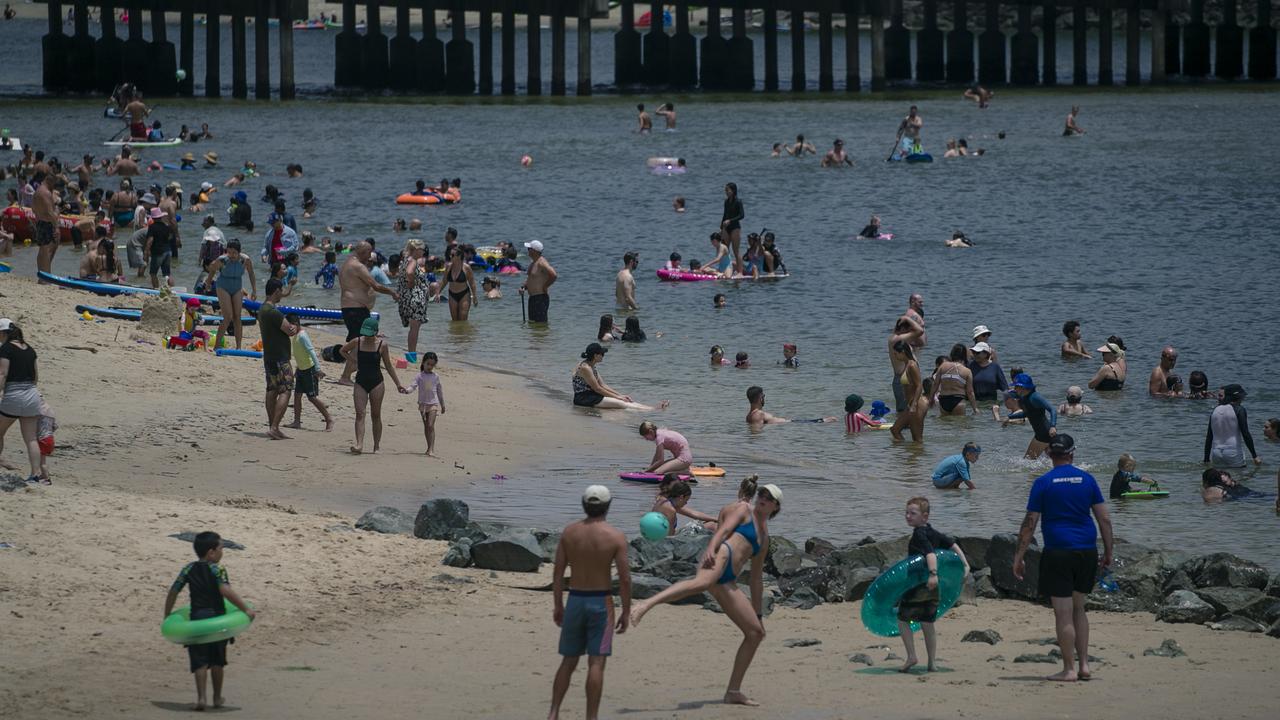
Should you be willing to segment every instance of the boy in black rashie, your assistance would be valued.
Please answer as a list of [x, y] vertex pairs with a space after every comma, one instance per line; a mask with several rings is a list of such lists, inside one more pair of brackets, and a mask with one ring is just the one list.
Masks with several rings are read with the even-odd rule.
[[[164, 609], [164, 618], [169, 616], [183, 587], [189, 587], [192, 621], [226, 614], [224, 598], [252, 619], [257, 615], [231, 588], [226, 571], [220, 564], [223, 554], [221, 539], [218, 533], [208, 531], [197, 534], [193, 544], [198, 560], [185, 566], [169, 590]], [[225, 701], [222, 695], [223, 668], [226, 664], [226, 640], [197, 645], [187, 645], [191, 671], [195, 678], [198, 700], [193, 710], [202, 711], [206, 706], [206, 676], [212, 673], [213, 685], [213, 708], [221, 707]]]
[[936, 638], [934, 624], [940, 598], [938, 587], [938, 567], [936, 550], [950, 549], [959, 555], [965, 566], [965, 577], [969, 572], [969, 566], [964, 552], [952, 538], [937, 531], [928, 524], [930, 509], [929, 501], [922, 497], [913, 497], [906, 503], [905, 518], [907, 523], [913, 530], [908, 546], [908, 557], [920, 555], [925, 557], [929, 573], [927, 582], [909, 591], [901, 598], [898, 609], [898, 624], [907, 655], [905, 662], [899, 671], [905, 673], [918, 663], [910, 622], [919, 622], [925, 638], [928, 662], [927, 671], [935, 671]]

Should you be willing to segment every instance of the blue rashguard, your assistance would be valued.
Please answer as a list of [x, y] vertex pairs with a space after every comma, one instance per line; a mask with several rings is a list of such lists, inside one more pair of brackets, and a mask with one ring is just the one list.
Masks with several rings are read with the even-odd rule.
[[992, 362], [985, 367], [981, 367], [978, 363], [973, 362], [966, 365], [972, 374], [972, 384], [976, 400], [980, 402], [994, 401], [998, 399], [998, 393], [1008, 391], [1008, 385], [1004, 372], [998, 363]]
[[971, 484], [971, 480], [969, 464], [961, 453], [944, 458], [933, 471], [932, 480], [935, 486], [939, 488], [947, 488], [956, 487], [963, 482]]
[[1048, 443], [1051, 439], [1048, 429], [1056, 427], [1057, 409], [1037, 392], [1033, 391], [1029, 395], [1019, 398], [1019, 404], [1022, 410], [1011, 413], [1009, 417], [1013, 419], [1025, 417], [1034, 430], [1036, 440], [1043, 443]]

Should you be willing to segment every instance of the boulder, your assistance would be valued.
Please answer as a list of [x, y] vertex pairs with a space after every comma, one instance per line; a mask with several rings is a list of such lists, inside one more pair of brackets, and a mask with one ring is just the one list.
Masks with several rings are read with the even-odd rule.
[[1267, 636], [1274, 638], [1280, 638], [1280, 619], [1279, 621], [1274, 622], [1267, 631]]
[[1122, 591], [1110, 592], [1097, 588], [1085, 598], [1085, 610], [1092, 611], [1130, 613], [1149, 611], [1154, 611], [1155, 607], [1149, 607], [1136, 598], [1125, 595]]
[[1280, 619], [1280, 599], [1273, 598], [1269, 596], [1250, 614], [1253, 618], [1269, 626]]
[[811, 609], [822, 603], [823, 599], [810, 588], [806, 587], [801, 587], [789, 596], [784, 599], [781, 604], [788, 607], [805, 610]]
[[991, 542], [991, 537], [965, 536], [955, 538], [956, 542], [962, 549], [970, 564], [971, 571], [977, 571], [988, 567], [986, 559]]
[[632, 572], [651, 572], [653, 568], [661, 563], [671, 561], [673, 557], [672, 547], [665, 539], [656, 541], [648, 540], [642, 537], [637, 537], [630, 542], [631, 549], [628, 557], [629, 567]]
[[355, 523], [355, 528], [385, 534], [411, 534], [414, 529], [414, 518], [397, 508], [386, 506], [379, 506], [365, 512]]
[[[1154, 611], [1168, 594], [1162, 589], [1170, 571], [1164, 554], [1159, 552], [1147, 552], [1136, 559], [1125, 558], [1113, 564], [1113, 573], [1117, 586], [1117, 591], [1111, 594], [1126, 598], [1125, 607], [1132, 607], [1145, 611]], [[1138, 546], [1126, 545], [1126, 551], [1131, 551]], [[1127, 608], [1124, 612], [1133, 612]]]
[[542, 552], [542, 558], [544, 562], [553, 562], [557, 548], [561, 535], [560, 531], [535, 530], [533, 532], [534, 536], [537, 541]]
[[841, 601], [858, 601], [864, 597], [868, 588], [878, 577], [880, 573], [878, 569], [869, 567], [856, 567], [837, 566], [829, 568], [828, 596], [832, 602], [837, 595]]
[[996, 631], [992, 629], [986, 629], [984, 630], [971, 630], [962, 637], [962, 642], [982, 642], [991, 645], [998, 644], [1002, 639], [1001, 635]]
[[874, 662], [866, 653], [856, 653], [849, 656], [849, 662], [861, 664], [868, 666], [874, 666]]
[[692, 534], [684, 533], [669, 537], [662, 541], [671, 547], [672, 557], [676, 560], [695, 564], [699, 562], [709, 543], [711, 535], [706, 533]]
[[513, 529], [475, 544], [470, 548], [475, 567], [484, 569], [521, 572], [536, 572], [541, 564], [541, 548], [532, 533], [528, 530]]
[[450, 546], [443, 557], [442, 562], [446, 566], [462, 568], [470, 566], [472, 562], [472, 541], [468, 538], [463, 537]]
[[450, 540], [455, 539], [452, 531], [461, 530], [467, 527], [469, 519], [469, 506], [464, 502], [456, 499], [440, 498], [427, 501], [421, 506], [414, 522], [413, 534], [418, 538], [436, 540]]
[[1013, 661], [1015, 663], [1042, 663], [1055, 664], [1060, 661], [1060, 656], [1056, 657], [1051, 654], [1026, 653], [1016, 656]]
[[1264, 599], [1268, 597], [1260, 590], [1252, 588], [1230, 587], [1209, 587], [1193, 591], [1201, 599], [1214, 607], [1216, 617], [1221, 617], [1225, 615], [1236, 615], [1255, 619], [1255, 611], [1260, 617]]
[[970, 574], [974, 585], [974, 592], [978, 598], [993, 599], [1000, 599], [1004, 597], [1004, 593], [999, 590], [994, 584], [991, 578], [991, 568], [987, 567]]
[[[808, 589], [824, 600], [829, 600], [831, 573], [829, 568], [814, 567], [789, 576], [780, 577], [777, 585], [784, 596], [790, 596], [802, 589]], [[839, 599], [843, 600], [842, 594]]]
[[907, 551], [910, 535], [903, 535], [892, 540], [876, 542], [872, 547], [877, 548], [883, 555], [885, 559], [884, 564], [891, 565], [907, 558]]
[[632, 599], [645, 599], [650, 598], [657, 594], [671, 585], [671, 583], [661, 578], [641, 573], [636, 573], [631, 575], [631, 595]]
[[805, 558], [803, 553], [796, 549], [788, 547], [779, 547], [771, 556], [775, 576], [788, 576], [793, 575], [800, 571]]
[[1216, 615], [1214, 607], [1190, 590], [1178, 590], [1169, 594], [1164, 601], [1157, 609], [1156, 618], [1161, 621], [1169, 623], [1194, 623], [1199, 624], [1213, 619]]
[[823, 563], [829, 565], [837, 565], [850, 568], [870, 567], [878, 572], [886, 563], [886, 558], [881, 550], [873, 544], [870, 545], [846, 546], [838, 549], [822, 558]]
[[1158, 648], [1147, 648], [1143, 653], [1144, 656], [1152, 656], [1173, 658], [1185, 656], [1187, 654], [1174, 639], [1165, 639]]
[[821, 538], [813, 537], [805, 541], [805, 553], [815, 557], [822, 557], [830, 554], [836, 550], [836, 546], [829, 541]]
[[1230, 587], [1263, 589], [1267, 587], [1270, 579], [1268, 572], [1262, 566], [1229, 553], [1216, 553], [1190, 559], [1179, 568], [1190, 577], [1197, 588], [1214, 587]]
[[[189, 531], [182, 532], [168, 535], [168, 537], [180, 540], [186, 542], [194, 542], [197, 533]], [[234, 550], [244, 550], [245, 546], [237, 542], [231, 540], [223, 536], [220, 541], [223, 549]]]
[[777, 552], [786, 550], [797, 551], [797, 546], [791, 541], [785, 537], [770, 535], [770, 541], [766, 556], [764, 569], [766, 573], [776, 576], [780, 574], [774, 562], [774, 557]]
[[816, 646], [822, 644], [821, 640], [814, 638], [790, 638], [783, 641], [784, 647], [793, 648], [807, 647]]
[[1222, 631], [1233, 631], [1261, 633], [1268, 631], [1267, 627], [1253, 620], [1240, 616], [1228, 615], [1217, 621], [1206, 623], [1207, 627], [1213, 630]]
[[697, 565], [693, 562], [674, 560], [666, 560], [647, 568], [646, 572], [674, 583], [694, 576], [697, 571]]
[[1020, 580], [1013, 575], [1012, 561], [1018, 545], [1018, 535], [1010, 533], [1005, 533], [992, 536], [986, 559], [991, 572], [991, 580], [995, 587], [1007, 593], [1027, 599], [1035, 600], [1039, 598], [1038, 581], [1039, 562], [1041, 553], [1039, 548], [1035, 545], [1030, 546], [1024, 556], [1025, 565], [1024, 578]]
[[865, 536], [856, 543], [856, 545], [861, 546], [874, 544], [876, 541], [874, 537], [869, 535]]
[[1273, 597], [1280, 598], [1280, 573], [1272, 577], [1266, 591], [1269, 596]]
[[1195, 585], [1190, 576], [1184, 571], [1179, 568], [1167, 575], [1162, 585], [1162, 592], [1166, 595], [1177, 590], [1193, 590]]

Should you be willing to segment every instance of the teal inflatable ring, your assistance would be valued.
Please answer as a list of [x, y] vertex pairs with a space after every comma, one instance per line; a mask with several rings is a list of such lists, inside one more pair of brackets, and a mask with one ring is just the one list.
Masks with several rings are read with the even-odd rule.
[[181, 607], [166, 617], [161, 626], [161, 634], [171, 642], [184, 645], [195, 645], [223, 641], [235, 636], [249, 627], [252, 621], [249, 617], [230, 602], [224, 599], [225, 614], [205, 619], [190, 620], [190, 606]]
[[[928, 567], [924, 556], [915, 555], [896, 564], [879, 576], [868, 589], [862, 602], [861, 619], [867, 630], [877, 635], [891, 637], [899, 635], [897, 607], [901, 598], [910, 590], [928, 582]], [[938, 550], [936, 554], [939, 579], [939, 603], [936, 619], [942, 617], [958, 600], [964, 584], [964, 563], [958, 554], [950, 550]], [[918, 631], [920, 624], [913, 622], [911, 628]]]

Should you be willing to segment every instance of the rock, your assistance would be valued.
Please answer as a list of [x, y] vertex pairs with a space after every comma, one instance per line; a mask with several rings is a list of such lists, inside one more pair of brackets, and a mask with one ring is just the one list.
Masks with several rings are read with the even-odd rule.
[[472, 541], [468, 538], [461, 538], [449, 547], [444, 556], [441, 562], [446, 566], [462, 568], [470, 566], [473, 560], [472, 553]]
[[1180, 568], [1190, 577], [1197, 588], [1214, 587], [1231, 587], [1263, 589], [1267, 587], [1269, 582], [1269, 575], [1263, 567], [1229, 553], [1216, 553], [1187, 560]]
[[998, 654], [987, 659], [987, 662], [1004, 662], [1006, 658], [1002, 655]]
[[638, 536], [630, 542], [629, 560], [629, 567], [632, 572], [647, 572], [652, 573], [653, 568], [663, 562], [669, 562], [674, 558], [671, 545], [665, 540], [652, 541]]
[[466, 528], [469, 520], [469, 506], [464, 502], [454, 499], [441, 498], [430, 500], [422, 505], [414, 521], [413, 533], [417, 538], [436, 540], [454, 540], [453, 531]]
[[1185, 590], [1179, 590], [1171, 593], [1159, 607], [1156, 612], [1156, 619], [1168, 623], [1194, 623], [1198, 624], [1211, 620], [1217, 615], [1213, 606], [1191, 591]]
[[470, 584], [475, 583], [473, 579], [466, 577], [460, 577], [442, 573], [436, 575], [431, 578], [432, 581], [453, 584]]
[[849, 662], [862, 664], [868, 666], [874, 666], [874, 662], [866, 653], [856, 653], [849, 656]]
[[977, 595], [976, 582], [970, 573], [970, 575], [965, 576], [959, 597], [954, 606], [975, 605], [977, 600]]
[[791, 638], [783, 641], [784, 648], [785, 647], [791, 648], [815, 646], [823, 643], [815, 638]]
[[1280, 573], [1273, 576], [1266, 590], [1269, 596], [1280, 598]]
[[414, 527], [414, 519], [406, 513], [396, 508], [387, 506], [379, 506], [365, 512], [355, 523], [355, 528], [385, 534], [412, 534]]
[[1000, 599], [1004, 597], [1004, 593], [996, 588], [991, 578], [991, 569], [988, 567], [972, 573], [971, 577], [973, 581], [975, 594], [978, 598], [993, 599]]
[[1269, 626], [1280, 619], [1280, 599], [1266, 597], [1251, 615], [1255, 619]]
[[[830, 589], [831, 570], [827, 568], [813, 567], [789, 576], [780, 577], [777, 585], [784, 596], [792, 595], [802, 588], [810, 590], [819, 597], [825, 600], [831, 596]], [[843, 595], [840, 595], [840, 600], [843, 600]]]
[[784, 537], [770, 535], [770, 541], [765, 560], [764, 570], [767, 574], [778, 576], [780, 573], [774, 561], [775, 554], [784, 550], [798, 551], [797, 546], [791, 541]]
[[1234, 615], [1254, 618], [1254, 609], [1261, 610], [1264, 600], [1267, 596], [1260, 590], [1252, 588], [1230, 587], [1210, 587], [1193, 591], [1200, 599], [1212, 605], [1215, 611], [1215, 617], [1220, 617], [1226, 615]]
[[829, 568], [830, 578], [828, 585], [828, 596], [834, 597], [838, 595], [841, 601], [857, 601], [863, 598], [867, 590], [880, 574], [878, 569], [867, 567], [855, 567], [838, 566]]
[[711, 534], [701, 533], [699, 534], [678, 534], [661, 541], [670, 546], [673, 560], [695, 564], [699, 563], [711, 538]]
[[999, 643], [1002, 639], [1001, 635], [996, 631], [992, 629], [974, 630], [970, 631], [963, 636], [962, 642], [981, 642], [993, 645]]
[[[197, 533], [189, 531], [182, 532], [168, 535], [168, 537], [187, 542], [194, 542]], [[223, 537], [220, 542], [224, 548], [230, 550], [244, 550], [245, 546]]]
[[1016, 656], [1013, 661], [1015, 663], [1044, 663], [1055, 664], [1060, 662], [1060, 656], [1056, 657], [1051, 654], [1046, 654], [1029, 653]]
[[771, 556], [774, 571], [772, 574], [779, 576], [786, 576], [793, 575], [801, 570], [805, 555], [797, 549], [783, 546], [777, 549]]
[[822, 603], [824, 599], [808, 587], [801, 587], [784, 599], [781, 604], [788, 607], [805, 610], [811, 609]]
[[870, 545], [847, 546], [836, 550], [823, 558], [824, 564], [855, 568], [870, 567], [878, 572], [886, 563], [886, 558], [881, 550], [873, 544]]
[[[693, 562], [670, 560], [665, 560], [646, 569], [648, 573], [664, 579], [673, 583], [694, 576], [697, 570], [697, 565]], [[744, 569], [744, 575], [748, 573], [750, 569]]]
[[1167, 576], [1162, 585], [1162, 592], [1166, 595], [1177, 590], [1193, 590], [1195, 585], [1191, 578], [1187, 573], [1180, 569], [1177, 569]]
[[13, 492], [27, 487], [27, 484], [22, 476], [12, 473], [0, 473], [0, 491], [7, 492]]
[[541, 563], [541, 549], [532, 533], [527, 530], [513, 529], [475, 544], [470, 548], [475, 567], [484, 569], [523, 572], [536, 572]]
[[1267, 627], [1253, 620], [1240, 616], [1228, 615], [1215, 622], [1205, 623], [1211, 630], [1225, 631], [1255, 632], [1259, 633], [1268, 631]]
[[535, 538], [538, 542], [542, 553], [542, 558], [544, 562], [554, 562], [555, 553], [562, 533], [558, 531], [535, 530], [533, 532]]
[[1014, 577], [1012, 570], [1012, 561], [1018, 545], [1018, 535], [1009, 533], [992, 536], [986, 559], [991, 572], [991, 581], [996, 588], [1021, 598], [1035, 600], [1039, 598], [1038, 581], [1039, 562], [1041, 553], [1039, 548], [1033, 544], [1024, 555], [1025, 565], [1024, 578], [1020, 580]]
[[836, 550], [836, 546], [831, 542], [822, 538], [812, 537], [805, 541], [805, 553], [815, 557], [823, 557], [830, 554]]
[[1175, 639], [1165, 639], [1158, 648], [1147, 648], [1143, 653], [1144, 656], [1152, 656], [1173, 658], [1187, 655]]
[[1131, 613], [1152, 610], [1155, 608], [1149, 608], [1136, 598], [1125, 595], [1122, 591], [1108, 592], [1096, 587], [1093, 592], [1086, 596], [1085, 605], [1086, 610], [1093, 611]]
[[876, 541], [874, 537], [868, 535], [864, 537], [855, 544], [861, 546], [874, 544]]
[[1271, 627], [1267, 631], [1267, 636], [1274, 638], [1280, 638], [1280, 619], [1271, 625]]
[[[1165, 554], [1127, 543], [1121, 545], [1123, 553], [1113, 564], [1113, 575], [1118, 587], [1114, 593], [1104, 593], [1113, 596], [1110, 600], [1111, 607], [1103, 608], [1123, 612], [1145, 611], [1153, 612], [1168, 594], [1163, 589], [1169, 570]], [[1103, 598], [1104, 605], [1109, 601]], [[1095, 590], [1094, 595], [1100, 594]]]
[[631, 575], [631, 595], [632, 599], [645, 599], [650, 598], [657, 594], [671, 585], [667, 580], [654, 576], [641, 573], [636, 573]]
[[906, 558], [908, 544], [910, 537], [909, 535], [903, 535], [892, 540], [877, 542], [871, 546], [879, 550], [885, 558], [883, 565], [892, 565]]
[[970, 564], [971, 571], [976, 572], [988, 567], [986, 558], [992, 541], [990, 537], [964, 536], [955, 538], [956, 542], [963, 550]]

